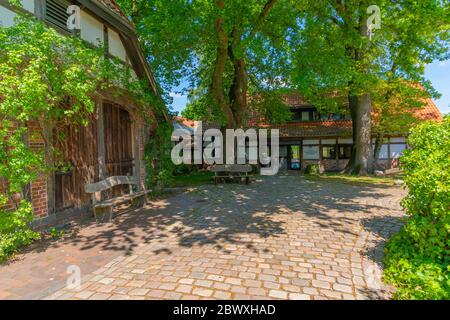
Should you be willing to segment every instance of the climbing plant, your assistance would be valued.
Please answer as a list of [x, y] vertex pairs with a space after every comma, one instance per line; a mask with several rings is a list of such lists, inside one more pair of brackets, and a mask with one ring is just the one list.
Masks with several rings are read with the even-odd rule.
[[147, 178], [146, 184], [148, 189], [152, 190], [156, 193], [160, 192], [162, 188], [171, 182], [173, 178], [173, 173], [175, 169], [175, 166], [171, 159], [171, 147], [172, 149], [171, 134], [173, 129], [171, 125], [167, 123], [163, 123], [158, 126], [153, 133], [152, 139], [145, 145], [145, 158]]
[[[21, 14], [16, 17], [15, 25], [0, 29], [0, 176], [1, 183], [0, 192], [0, 260], [5, 259], [21, 245], [25, 245], [39, 236], [28, 229], [28, 224], [32, 219], [32, 207], [26, 200], [26, 185], [41, 175], [55, 169], [55, 164], [48, 160], [57, 150], [48, 149], [50, 134], [46, 134], [44, 128], [54, 128], [59, 125], [78, 124], [87, 125], [88, 117], [94, 110], [93, 94], [99, 90], [117, 87], [124, 89], [146, 110], [163, 105], [154, 94], [150, 92], [146, 83], [132, 77], [128, 67], [111, 58], [106, 58], [102, 47], [96, 48], [89, 45], [76, 36], [64, 36], [30, 15]], [[30, 147], [29, 140], [38, 138], [44, 140], [47, 150], [36, 150]], [[30, 130], [30, 123], [39, 130]]]

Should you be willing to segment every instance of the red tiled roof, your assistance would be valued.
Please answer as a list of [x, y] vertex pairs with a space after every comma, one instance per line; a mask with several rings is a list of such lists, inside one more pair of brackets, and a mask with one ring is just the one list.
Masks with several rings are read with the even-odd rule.
[[175, 121], [181, 124], [182, 124], [187, 127], [195, 128], [196, 126], [196, 121], [185, 118], [184, 117], [176, 116], [175, 119]]
[[[352, 120], [334, 120], [303, 122], [290, 122], [283, 124], [274, 125], [263, 123], [264, 119], [257, 113], [252, 113], [247, 127], [255, 127], [280, 130], [280, 137], [351, 137], [352, 133]], [[444, 118], [441, 113], [431, 98], [425, 99], [426, 105], [414, 111], [414, 116], [419, 120], [425, 121], [426, 120], [440, 121]], [[291, 97], [286, 96], [286, 101], [291, 105], [301, 105], [305, 103], [298, 94], [293, 94]], [[183, 124], [190, 127], [196, 127], [198, 122], [181, 117], [177, 117], [178, 122], [182, 121]]]
[[336, 120], [334, 121], [324, 121], [302, 122], [292, 122], [284, 124], [278, 125], [261, 125], [260, 128], [280, 129], [280, 137], [323, 137], [330, 136], [350, 137], [352, 134], [352, 120]]
[[[352, 134], [352, 120], [346, 120], [324, 121], [302, 122], [290, 122], [285, 124], [273, 125], [265, 124], [263, 119], [257, 114], [252, 114], [249, 121], [250, 126], [258, 126], [262, 128], [267, 128], [280, 129], [280, 137], [320, 137], [333, 136], [350, 137]], [[441, 113], [431, 98], [424, 99], [425, 105], [413, 111], [414, 117], [422, 121], [430, 120], [435, 121], [442, 121], [443, 117]], [[307, 104], [297, 93], [293, 93], [290, 95], [285, 97], [285, 100], [289, 106], [295, 106]]]
[[439, 109], [438, 109], [436, 105], [431, 98], [427, 98], [426, 100], [425, 98], [425, 105], [414, 112], [414, 116], [419, 120], [429, 120], [436, 121], [438, 122], [443, 120], [443, 116]]

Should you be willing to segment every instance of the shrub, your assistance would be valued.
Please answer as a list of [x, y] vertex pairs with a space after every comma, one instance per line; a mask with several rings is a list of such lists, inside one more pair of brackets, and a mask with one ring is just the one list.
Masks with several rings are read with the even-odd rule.
[[195, 171], [196, 168], [192, 165], [180, 164], [181, 165], [176, 165], [174, 168], [173, 175], [175, 176], [179, 176], [188, 175]]
[[12, 212], [0, 211], [0, 262], [4, 261], [19, 249], [24, 246], [28, 245], [35, 240], [39, 239], [40, 235], [29, 228], [29, 223], [33, 220], [33, 216], [31, 206], [28, 202], [22, 201], [18, 209]]
[[310, 164], [306, 166], [305, 170], [305, 174], [314, 175], [318, 176], [319, 174], [320, 176], [320, 169], [318, 164]]
[[404, 227], [398, 234], [391, 238], [386, 247], [385, 263], [386, 267], [384, 276], [386, 280], [397, 287], [396, 297], [403, 299], [450, 299], [450, 199], [449, 171], [450, 167], [450, 117], [446, 117], [442, 123], [425, 123], [414, 128], [407, 142], [412, 148], [405, 151], [404, 156], [400, 159], [405, 173], [404, 180], [409, 192], [407, 196], [403, 199], [402, 204], [409, 216]]
[[146, 182], [148, 190], [153, 190], [159, 193], [162, 189], [173, 181], [173, 174], [175, 166], [171, 159], [171, 155], [172, 141], [171, 143], [172, 126], [166, 123], [160, 123], [154, 132], [152, 137], [146, 145], [144, 156], [146, 162], [147, 174], [147, 178]]

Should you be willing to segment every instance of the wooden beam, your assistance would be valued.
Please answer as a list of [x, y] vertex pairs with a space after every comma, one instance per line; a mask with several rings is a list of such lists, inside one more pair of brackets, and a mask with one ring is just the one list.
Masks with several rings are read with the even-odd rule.
[[[53, 125], [49, 125], [43, 128], [43, 134], [45, 137], [45, 160], [48, 166], [54, 166], [53, 151]], [[55, 195], [55, 172], [52, 170], [47, 177], [47, 196], [48, 214], [54, 214], [56, 210]]]
[[98, 99], [96, 101], [96, 109], [97, 115], [96, 113], [97, 123], [97, 139], [98, 153], [99, 175], [99, 180], [104, 180], [106, 176], [105, 152], [104, 129], [104, 124], [103, 105], [102, 100]]
[[138, 186], [138, 191], [142, 191], [143, 185], [141, 182], [141, 154], [140, 150], [141, 140], [141, 127], [140, 129], [141, 117], [139, 116], [135, 116], [134, 133], [134, 175], [138, 180], [139, 181]]

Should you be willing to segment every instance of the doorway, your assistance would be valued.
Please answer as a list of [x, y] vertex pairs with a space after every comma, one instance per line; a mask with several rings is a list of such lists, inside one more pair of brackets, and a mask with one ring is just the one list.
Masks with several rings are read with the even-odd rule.
[[298, 145], [290, 145], [289, 148], [289, 170], [301, 170], [301, 147]]

